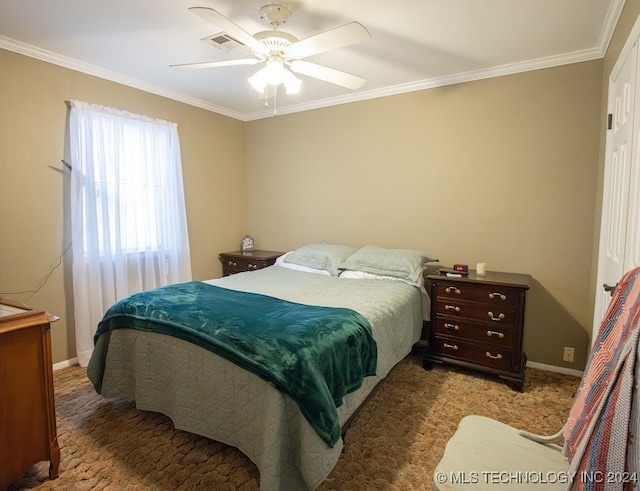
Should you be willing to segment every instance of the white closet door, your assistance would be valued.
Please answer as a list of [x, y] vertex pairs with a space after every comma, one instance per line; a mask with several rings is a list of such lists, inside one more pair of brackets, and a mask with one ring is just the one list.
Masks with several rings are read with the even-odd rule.
[[[634, 120], [639, 121], [635, 126], [640, 130], [640, 118], [635, 116], [638, 111], [636, 106], [637, 66], [638, 47], [636, 43], [617, 73], [612, 73], [609, 96], [609, 112], [612, 116], [612, 123], [607, 139], [599, 252], [593, 331], [592, 339], [594, 339], [611, 298], [610, 288], [614, 286], [632, 262], [640, 260], [639, 245], [637, 239], [633, 245], [627, 247], [628, 238], [639, 236], [640, 228], [637, 220], [640, 207], [640, 197], [637, 192], [640, 182], [637, 162], [639, 153], [637, 147], [640, 143], [640, 136], [636, 136], [638, 129], [634, 130]], [[629, 198], [631, 189], [637, 190], [632, 195], [632, 207]]]
[[[630, 182], [628, 196], [628, 208], [627, 225], [625, 245], [624, 268], [625, 272], [630, 270], [640, 265], [640, 98], [636, 92], [634, 108], [632, 139], [633, 145], [631, 154], [630, 171]], [[640, 56], [640, 51], [636, 43], [630, 56], [635, 54], [636, 58]], [[640, 73], [636, 72], [636, 76], [634, 81], [636, 90], [638, 90]], [[640, 71], [640, 62], [636, 61], [636, 70]]]

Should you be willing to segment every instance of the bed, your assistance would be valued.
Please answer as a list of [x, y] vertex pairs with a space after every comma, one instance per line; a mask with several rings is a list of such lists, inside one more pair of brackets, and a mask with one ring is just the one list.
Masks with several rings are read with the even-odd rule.
[[[147, 330], [130, 329], [125, 327], [108, 331], [96, 336], [95, 349], [86, 373], [97, 391], [107, 398], [133, 397], [138, 409], [160, 412], [170, 417], [176, 428], [202, 435], [238, 448], [256, 464], [260, 474], [260, 488], [264, 490], [315, 489], [329, 474], [337, 462], [344, 444], [341, 435], [331, 444], [317, 432], [289, 394], [277, 390], [272, 383], [210, 350], [181, 338]], [[420, 335], [428, 301], [417, 275], [396, 274], [396, 269], [404, 267], [394, 263], [387, 271], [345, 261], [362, 250], [349, 248], [333, 250], [326, 261], [317, 262], [317, 248], [326, 251], [327, 245], [310, 245], [313, 255], [301, 248], [302, 255], [279, 261], [273, 266], [260, 270], [202, 282], [225, 290], [258, 295], [311, 306], [326, 306], [352, 310], [367, 320], [378, 351], [374, 375], [364, 377], [358, 388], [345, 395], [336, 411], [341, 426], [346, 424], [389, 371], [410, 352]], [[420, 279], [424, 262], [433, 259], [422, 254], [409, 269], [420, 263]], [[375, 250], [374, 256], [388, 250]]]

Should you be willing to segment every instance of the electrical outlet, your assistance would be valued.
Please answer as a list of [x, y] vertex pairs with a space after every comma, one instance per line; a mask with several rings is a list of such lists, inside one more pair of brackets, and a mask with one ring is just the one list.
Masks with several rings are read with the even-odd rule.
[[563, 361], [571, 363], [575, 362], [574, 361], [574, 355], [575, 349], [572, 347], [566, 347], [565, 345], [564, 350], [563, 357]]

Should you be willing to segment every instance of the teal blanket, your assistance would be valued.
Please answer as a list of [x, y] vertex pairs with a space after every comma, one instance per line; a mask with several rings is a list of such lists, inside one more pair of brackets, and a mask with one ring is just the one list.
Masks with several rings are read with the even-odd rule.
[[98, 326], [94, 341], [103, 333], [114, 329], [125, 328], [163, 333], [197, 344], [256, 374], [277, 389], [290, 395], [315, 431], [333, 448], [340, 435], [340, 426], [336, 408], [341, 405], [344, 396], [360, 387], [364, 377], [375, 375], [377, 360], [377, 345], [372, 336], [370, 324], [363, 316], [351, 309], [304, 305], [258, 294], [231, 290], [196, 281], [166, 286], [132, 295], [116, 303], [108, 310]]

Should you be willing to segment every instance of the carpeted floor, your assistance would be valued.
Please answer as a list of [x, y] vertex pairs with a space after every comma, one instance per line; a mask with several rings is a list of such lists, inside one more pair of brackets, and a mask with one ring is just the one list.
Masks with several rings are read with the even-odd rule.
[[[524, 392], [515, 392], [497, 378], [455, 368], [438, 366], [430, 371], [423, 370], [420, 356], [411, 355], [394, 368], [375, 395], [371, 398], [347, 432], [345, 449], [335, 468], [318, 490], [430, 490], [433, 471], [441, 456], [445, 445], [462, 417], [469, 414], [485, 415], [520, 428], [543, 434], [553, 434], [563, 426], [579, 383], [578, 378], [527, 368]], [[48, 481], [48, 463], [39, 463], [9, 489], [68, 490], [258, 490], [259, 478], [255, 465], [237, 449], [202, 437], [174, 429], [170, 420], [164, 415], [136, 410], [130, 399], [107, 400], [96, 394], [86, 378], [84, 369], [76, 366], [56, 371], [54, 375], [59, 442], [62, 455], [59, 479]]]

